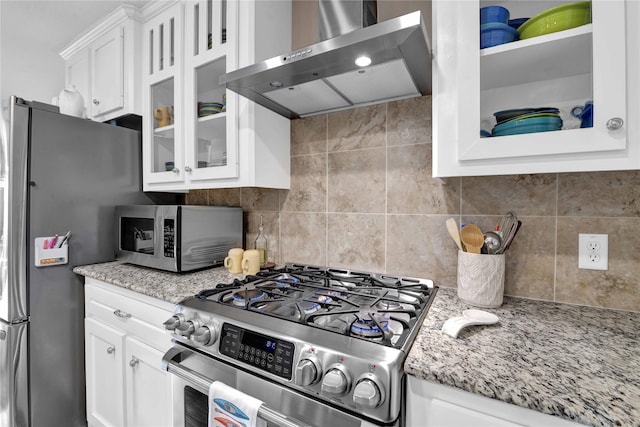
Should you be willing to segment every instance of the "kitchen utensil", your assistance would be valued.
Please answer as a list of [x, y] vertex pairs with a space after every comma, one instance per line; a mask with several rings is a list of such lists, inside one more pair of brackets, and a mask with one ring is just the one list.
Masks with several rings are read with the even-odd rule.
[[581, 2], [560, 5], [546, 10], [528, 20], [518, 28], [520, 39], [525, 39], [548, 34], [573, 28], [587, 24], [591, 22], [591, 1]]
[[480, 8], [480, 25], [491, 23], [501, 23], [505, 24], [509, 21], [510, 14], [509, 10], [502, 6], [497, 5], [493, 5]]
[[502, 239], [498, 233], [492, 231], [488, 231], [484, 233], [485, 237], [484, 244], [486, 247], [488, 254], [495, 254], [497, 250], [501, 247], [502, 243]]
[[505, 271], [505, 262], [506, 256], [503, 254], [482, 254], [467, 252], [458, 252], [457, 275], [457, 290], [458, 298], [468, 304], [478, 307], [498, 307], [503, 304]]
[[468, 252], [480, 254], [482, 246], [484, 243], [484, 235], [480, 228], [474, 224], [467, 224], [460, 230], [460, 237], [462, 242], [465, 246]]
[[460, 231], [458, 227], [457, 223], [454, 218], [450, 218], [446, 220], [446, 223], [447, 229], [460, 251], [464, 251], [460, 236]]
[[463, 310], [463, 316], [450, 318], [442, 325], [442, 332], [454, 338], [456, 338], [459, 332], [464, 328], [474, 325], [488, 325], [497, 323], [499, 319], [496, 315], [482, 310], [473, 309]]
[[242, 267], [242, 262], [244, 251], [242, 248], [233, 248], [228, 251], [228, 256], [224, 260], [224, 267], [226, 267], [231, 274], [239, 274], [243, 272]]
[[260, 254], [258, 250], [253, 249], [249, 250], [245, 250], [243, 254], [242, 264], [242, 270], [245, 275], [255, 275], [260, 269]]
[[515, 121], [525, 119], [536, 117], [560, 117], [558, 110], [554, 109], [549, 109], [547, 110], [542, 110], [526, 113], [497, 122], [496, 125], [500, 125], [511, 121]]
[[521, 25], [529, 19], [531, 18], [519, 18], [509, 19], [507, 22], [508, 25], [517, 30]]
[[59, 105], [60, 113], [69, 115], [77, 117], [82, 117], [84, 112], [84, 100], [81, 94], [72, 87], [64, 89], [60, 92], [58, 99], [59, 99]]
[[517, 31], [505, 23], [489, 23], [481, 25], [480, 30], [480, 49], [482, 49], [507, 43], [518, 40], [519, 35]]
[[536, 108], [532, 107], [527, 108], [523, 108], [504, 110], [498, 111], [493, 114], [497, 122], [501, 122], [524, 114], [528, 114], [536, 112], [540, 112], [544, 111], [549, 112], [559, 113], [559, 109], [551, 107], [538, 107]]
[[510, 231], [514, 224], [516, 224], [518, 220], [516, 216], [513, 212], [508, 212], [501, 217], [496, 227], [496, 232], [501, 236], [503, 243], [506, 239], [509, 231]]
[[540, 132], [558, 130], [562, 129], [563, 122], [561, 118], [557, 116], [552, 116], [550, 117], [536, 117], [526, 118], [519, 120], [511, 120], [495, 126], [492, 130], [492, 136], [500, 136], [516, 134]]
[[571, 110], [571, 114], [575, 117], [581, 120], [581, 128], [593, 127], [593, 101], [587, 101], [584, 106], [576, 106]]
[[500, 254], [506, 252], [504, 251], [508, 250], [511, 244], [522, 224], [522, 221], [518, 220], [516, 224], [512, 226], [512, 228], [509, 233], [506, 239], [496, 253], [496, 254]]

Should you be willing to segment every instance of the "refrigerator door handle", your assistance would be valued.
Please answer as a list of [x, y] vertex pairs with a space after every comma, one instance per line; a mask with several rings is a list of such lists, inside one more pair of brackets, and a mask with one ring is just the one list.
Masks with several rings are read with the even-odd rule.
[[7, 335], [6, 331], [2, 330], [0, 330], [0, 340], [4, 340], [6, 339], [6, 335]]

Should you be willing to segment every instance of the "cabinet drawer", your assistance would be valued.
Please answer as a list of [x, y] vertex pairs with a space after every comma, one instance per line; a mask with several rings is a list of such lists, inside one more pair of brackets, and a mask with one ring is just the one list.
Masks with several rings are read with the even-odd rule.
[[128, 335], [139, 338], [146, 343], [160, 350], [168, 348], [170, 344], [170, 335], [162, 326], [163, 322], [172, 316], [173, 304], [102, 282], [87, 278], [85, 286], [85, 317], [98, 319], [114, 327], [125, 331]]

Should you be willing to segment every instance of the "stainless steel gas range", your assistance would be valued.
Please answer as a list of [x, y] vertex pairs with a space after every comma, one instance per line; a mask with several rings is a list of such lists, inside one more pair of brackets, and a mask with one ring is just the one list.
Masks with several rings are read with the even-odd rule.
[[437, 289], [431, 280], [286, 263], [283, 268], [260, 272], [241, 281], [217, 285], [177, 304], [173, 317], [165, 322], [165, 327], [173, 332], [175, 346], [163, 357], [164, 368], [174, 375], [175, 417], [175, 425], [206, 426], [207, 392], [211, 381], [220, 381], [264, 402], [258, 414], [271, 425], [292, 426], [348, 426], [401, 425], [404, 396], [404, 375], [402, 366], [415, 336], [426, 315]]

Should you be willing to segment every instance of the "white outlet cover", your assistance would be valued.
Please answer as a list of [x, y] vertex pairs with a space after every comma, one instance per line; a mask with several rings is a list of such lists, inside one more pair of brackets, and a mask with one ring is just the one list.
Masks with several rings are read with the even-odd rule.
[[604, 270], [608, 270], [608, 234], [584, 234], [580, 233], [579, 238], [578, 269]]

